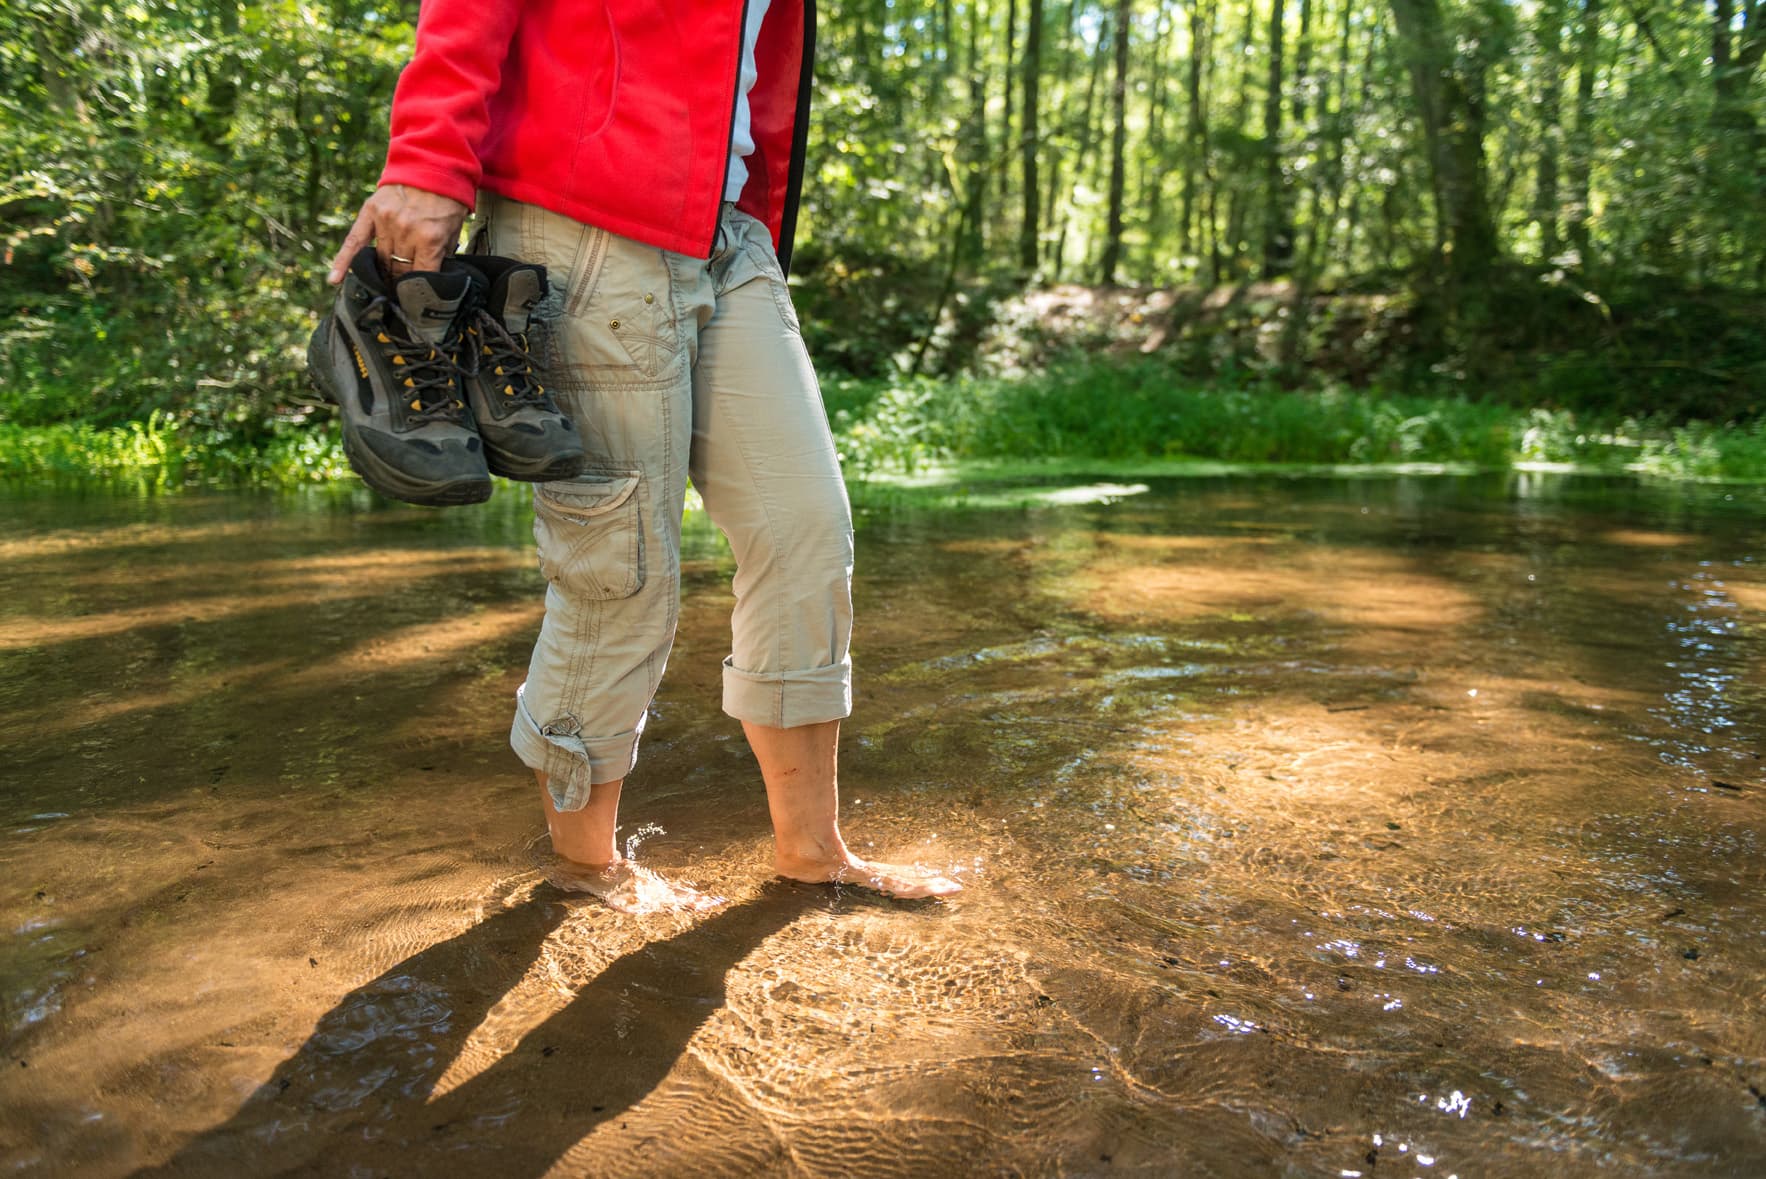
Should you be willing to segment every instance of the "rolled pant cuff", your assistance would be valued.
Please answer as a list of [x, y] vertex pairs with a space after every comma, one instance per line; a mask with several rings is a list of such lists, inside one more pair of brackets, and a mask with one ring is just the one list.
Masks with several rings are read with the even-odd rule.
[[850, 658], [833, 665], [797, 671], [757, 673], [735, 667], [732, 656], [723, 661], [723, 710], [734, 719], [781, 729], [841, 719], [852, 713], [852, 667]]
[[642, 715], [635, 730], [604, 736], [584, 736], [580, 731], [580, 722], [568, 715], [540, 724], [527, 709], [524, 685], [517, 690], [516, 710], [510, 737], [511, 747], [527, 767], [544, 774], [556, 809], [565, 812], [581, 809], [589, 800], [591, 784], [622, 780], [634, 766], [645, 719]]

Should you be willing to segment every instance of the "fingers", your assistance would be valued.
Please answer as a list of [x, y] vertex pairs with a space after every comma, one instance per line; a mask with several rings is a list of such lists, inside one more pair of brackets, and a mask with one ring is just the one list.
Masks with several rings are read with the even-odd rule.
[[332, 263], [328, 281], [338, 284], [356, 254], [372, 240], [375, 244], [382, 272], [393, 281], [413, 270], [439, 270], [446, 256], [457, 243], [460, 230], [468, 213], [467, 206], [451, 198], [402, 185], [383, 186], [365, 202], [341, 250]]
[[384, 210], [379, 219], [382, 262], [390, 276], [395, 278], [412, 270], [429, 271], [439, 270], [447, 254], [456, 243], [467, 212], [466, 206], [450, 198], [402, 185], [388, 185], [379, 190], [373, 199], [380, 202]]
[[377, 207], [379, 229], [376, 240], [377, 251], [382, 272], [394, 281], [418, 266], [419, 250], [413, 241], [413, 227], [409, 224], [408, 211], [401, 197], [404, 191], [401, 185], [379, 188], [370, 201]]
[[407, 255], [415, 260], [409, 269], [429, 271], [440, 270], [446, 251], [445, 245], [437, 241], [425, 240], [423, 244], [413, 247], [415, 253]]
[[[382, 271], [391, 279], [396, 279], [416, 268], [417, 256], [395, 247], [394, 242], [383, 236], [378, 243], [378, 254]], [[406, 245], [405, 250], [414, 248]]]
[[373, 238], [372, 201], [363, 206], [343, 244], [332, 261], [327, 280], [330, 285], [338, 285], [355, 255]]

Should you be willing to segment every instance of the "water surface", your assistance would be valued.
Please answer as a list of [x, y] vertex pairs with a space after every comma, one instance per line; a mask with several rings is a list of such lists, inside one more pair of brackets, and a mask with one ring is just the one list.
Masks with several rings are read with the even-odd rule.
[[727, 637], [729, 557], [703, 518], [689, 518], [681, 636], [625, 801], [623, 835], [651, 865], [732, 899], [712, 914], [624, 916], [541, 883], [546, 848], [536, 789], [505, 746], [511, 703], [539, 617], [540, 583], [519, 491], [472, 509], [409, 511], [351, 496], [8, 494], [0, 530], [0, 1017], [0, 1164], [19, 1174], [826, 1175], [1746, 1175], [1766, 1156], [1766, 602], [1761, 493], [1516, 474], [1465, 478], [1219, 478], [1041, 489], [1026, 507], [960, 511], [874, 510], [860, 523], [856, 710], [843, 743], [844, 830], [860, 852], [933, 863], [969, 886], [958, 900], [911, 904], [770, 882], [766, 802], [737, 726], [716, 709]]

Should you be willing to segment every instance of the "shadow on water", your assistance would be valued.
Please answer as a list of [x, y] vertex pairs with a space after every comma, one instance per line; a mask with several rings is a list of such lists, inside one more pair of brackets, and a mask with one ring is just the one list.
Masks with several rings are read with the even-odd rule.
[[399, 963], [346, 995], [319, 1022], [311, 1036], [226, 1123], [196, 1137], [164, 1165], [135, 1172], [139, 1176], [236, 1176], [247, 1157], [255, 1174], [489, 1174], [512, 1177], [541, 1176], [598, 1125], [620, 1117], [668, 1076], [696, 1032], [724, 1003], [724, 975], [744, 956], [826, 898], [811, 890], [779, 882], [676, 933], [622, 955], [498, 1059], [437, 1097], [432, 1094], [492, 1008], [524, 976], [571, 910], [563, 894], [543, 885], [536, 894]]
[[[69, 747], [98, 771], [78, 776], [81, 805], [99, 807], [187, 790], [205, 778], [210, 788], [311, 777], [317, 755], [339, 759], [337, 777], [364, 781], [375, 773], [378, 757], [354, 758], [350, 751], [392, 737], [430, 764], [464, 744], [499, 747], [513, 691], [539, 625], [543, 587], [530, 546], [531, 519], [500, 500], [451, 517], [390, 508], [350, 515], [328, 496], [297, 511], [266, 497], [96, 503], [97, 525], [62, 530], [54, 501], [25, 500], [12, 515], [12, 534], [0, 538], [0, 563], [9, 592], [0, 596], [0, 767], [10, 787], [0, 801], [0, 818], [66, 810]], [[143, 776], [122, 772], [134, 749], [169, 745], [192, 755], [172, 772]], [[703, 528], [689, 531], [683, 564], [689, 572], [715, 564], [717, 548]], [[462, 689], [498, 672], [507, 684], [494, 711], [462, 700]]]

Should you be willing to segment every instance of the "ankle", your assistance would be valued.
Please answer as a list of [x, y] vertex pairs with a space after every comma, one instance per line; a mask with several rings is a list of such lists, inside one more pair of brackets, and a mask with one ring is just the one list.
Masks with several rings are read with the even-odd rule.
[[610, 837], [604, 839], [559, 838], [555, 832], [551, 841], [553, 851], [560, 859], [577, 866], [601, 870], [618, 862], [621, 858], [614, 840]]
[[790, 837], [776, 836], [775, 851], [775, 863], [780, 866], [825, 865], [848, 862], [851, 858], [851, 853], [837, 833], [830, 838]]
[[607, 875], [631, 863], [620, 856], [614, 855], [605, 858], [587, 859], [569, 856], [559, 852], [558, 857], [559, 866], [567, 871], [580, 874]]
[[618, 802], [622, 782], [592, 785], [590, 796], [579, 809], [563, 812], [557, 811], [544, 775], [535, 774], [539, 782], [547, 829], [553, 851], [558, 857], [575, 865], [598, 869], [607, 867], [619, 860], [617, 840]]

